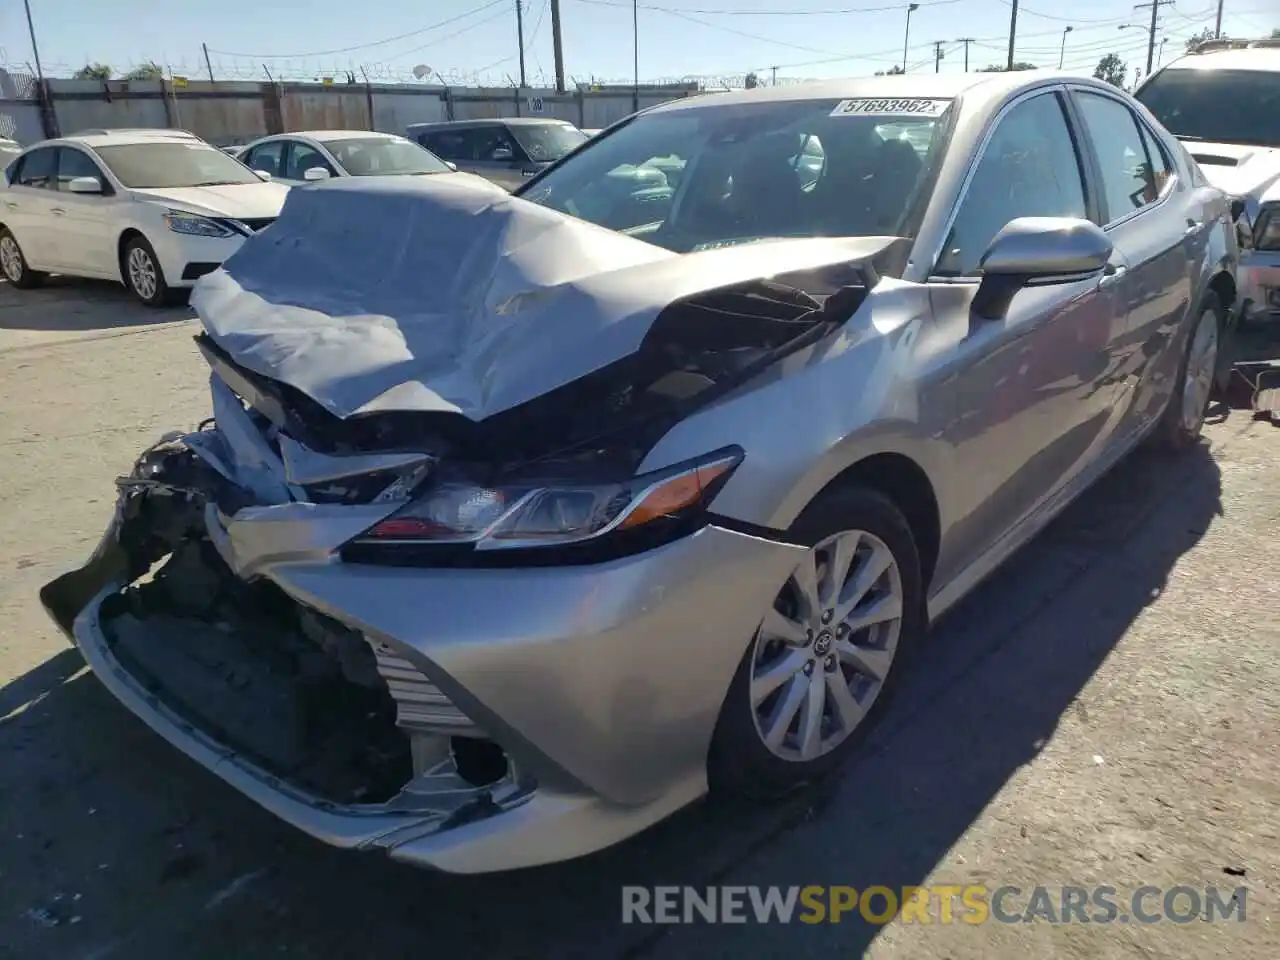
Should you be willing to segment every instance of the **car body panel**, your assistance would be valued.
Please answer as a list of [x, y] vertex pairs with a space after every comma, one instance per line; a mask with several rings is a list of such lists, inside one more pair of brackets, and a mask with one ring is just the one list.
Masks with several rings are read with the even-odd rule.
[[[823, 489], [854, 472], [890, 462], [922, 478], [926, 496], [910, 504], [926, 557], [928, 615], [941, 615], [1141, 440], [1165, 409], [1205, 291], [1230, 285], [1238, 254], [1224, 195], [1199, 181], [1191, 160], [1156, 126], [1149, 132], [1170, 150], [1171, 176], [1134, 211], [1112, 216], [1101, 198], [1105, 171], [1074, 107], [1077, 89], [1117, 99], [1143, 124], [1151, 118], [1104, 84], [1054, 73], [875, 79], [692, 98], [653, 111], [714, 110], [717, 105], [908, 96], [950, 98], [946, 158], [913, 237], [776, 238], [680, 255], [515, 197], [482, 197], [446, 183], [340, 181], [292, 193], [281, 220], [199, 284], [194, 303], [208, 334], [216, 426], [160, 445], [163, 455], [198, 460], [200, 481], [249, 501], [231, 504], [209, 493], [197, 522], [230, 578], [274, 586], [302, 611], [332, 619], [395, 664], [396, 680], [445, 703], [501, 748], [513, 767], [465, 811], [434, 788], [423, 766], [392, 800], [336, 807], [268, 771], [248, 754], [166, 716], [162, 698], [147, 699], [104, 639], [111, 598], [123, 578], [126, 533], [151, 530], [129, 505], [196, 497], [145, 454], [122, 484], [117, 521], [88, 566], [47, 586], [41, 597], [118, 698], [191, 756], [291, 823], [333, 844], [381, 848], [407, 861], [465, 873], [574, 857], [632, 834], [706, 791], [708, 751], [732, 677], [780, 586], [807, 550], [792, 525]], [[518, 478], [561, 455], [635, 446], [627, 475], [642, 477], [732, 448], [734, 466], [696, 527], [650, 548], [572, 563], [357, 559], [345, 548], [412, 501], [422, 463], [448, 477], [472, 464], [431, 432], [447, 422], [462, 436], [523, 412], [522, 428], [491, 435], [483, 467]], [[989, 305], [1000, 272], [944, 270], [966, 202], [989, 202], [972, 175], [991, 151], [1004, 122], [1035, 98], [1049, 97], [1080, 156], [1086, 218], [1047, 219], [1095, 239], [1090, 265], [1017, 280], [998, 310]], [[689, 333], [678, 308], [702, 296], [744, 289], [761, 312], [746, 314], [714, 300], [707, 332], [770, 316], [762, 304], [803, 304], [794, 336], [642, 421], [624, 420], [628, 365], [665, 321]], [[573, 386], [618, 377], [606, 408], [614, 433], [576, 435]], [[321, 499], [304, 481], [378, 477], [385, 490], [350, 501]], [[411, 440], [365, 441], [390, 416], [424, 426]], [[583, 149], [603, 148], [641, 113]], [[353, 243], [346, 222], [382, 238]], [[937, 543], [926, 542], [928, 513], [934, 511]], [[533, 454], [527, 432], [548, 435]]]

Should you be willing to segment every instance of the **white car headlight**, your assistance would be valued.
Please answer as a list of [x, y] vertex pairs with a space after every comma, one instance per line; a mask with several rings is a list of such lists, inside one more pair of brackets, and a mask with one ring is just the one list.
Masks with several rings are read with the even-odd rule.
[[181, 211], [169, 210], [164, 214], [163, 219], [169, 230], [180, 234], [216, 238], [223, 238], [235, 235], [235, 231], [223, 224], [209, 218]]
[[623, 554], [649, 548], [679, 536], [696, 526], [711, 500], [742, 460], [742, 452], [732, 447], [667, 469], [616, 482], [586, 482], [534, 480], [489, 485], [450, 481], [434, 485], [417, 498], [352, 541], [348, 548], [348, 559], [370, 562], [401, 562], [431, 564], [439, 548], [462, 550], [471, 555], [570, 547], [613, 541], [604, 552]]

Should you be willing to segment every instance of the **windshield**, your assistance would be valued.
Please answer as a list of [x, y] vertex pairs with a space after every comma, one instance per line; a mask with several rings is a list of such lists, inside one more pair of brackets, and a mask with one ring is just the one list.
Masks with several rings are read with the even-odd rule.
[[451, 171], [446, 164], [435, 155], [420, 145], [403, 138], [372, 137], [368, 138], [330, 140], [322, 143], [351, 176], [424, 174], [446, 173]]
[[573, 126], [562, 124], [511, 124], [509, 128], [515, 138], [528, 155], [532, 162], [556, 162], [589, 138], [584, 133]]
[[1280, 72], [1268, 71], [1166, 69], [1157, 74], [1135, 95], [1174, 136], [1185, 139], [1245, 145], [1280, 147]]
[[913, 235], [943, 155], [949, 101], [904, 100], [802, 101], [714, 106], [644, 115], [588, 146], [519, 192], [526, 199], [681, 253], [773, 237]]
[[262, 180], [241, 163], [222, 151], [202, 143], [166, 142], [95, 147], [95, 151], [113, 174], [126, 188], [170, 188], [230, 184], [260, 184]]

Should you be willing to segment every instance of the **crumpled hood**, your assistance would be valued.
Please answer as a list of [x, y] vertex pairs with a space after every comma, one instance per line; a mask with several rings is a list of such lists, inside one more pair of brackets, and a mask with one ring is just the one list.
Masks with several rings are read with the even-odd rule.
[[313, 188], [292, 191], [275, 226], [249, 239], [219, 270], [199, 280], [192, 302], [212, 340], [243, 367], [295, 387], [339, 417], [390, 411], [452, 411], [477, 421], [532, 399], [634, 353], [662, 309], [678, 298], [758, 278], [869, 259], [896, 241], [892, 238], [778, 240], [681, 255], [496, 191], [483, 191], [443, 178], [337, 179]]
[[162, 203], [205, 215], [241, 219], [260, 219], [278, 217], [290, 189], [282, 184], [267, 182], [254, 183], [178, 188], [151, 188], [135, 190], [134, 194], [138, 199]]

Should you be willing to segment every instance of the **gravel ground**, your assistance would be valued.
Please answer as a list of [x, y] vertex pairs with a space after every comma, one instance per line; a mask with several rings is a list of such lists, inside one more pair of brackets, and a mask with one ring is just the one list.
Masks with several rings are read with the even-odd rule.
[[[29, 958], [408, 957], [440, 952], [481, 957], [871, 956], [877, 958], [1219, 957], [1258, 960], [1280, 957], [1280, 625], [1279, 467], [1280, 432], [1237, 411], [1215, 416], [1205, 445], [1172, 463], [1142, 454], [1130, 458], [938, 627], [886, 723], [863, 754], [828, 789], [764, 811], [702, 805], [609, 852], [572, 864], [498, 877], [447, 878], [325, 848], [281, 825], [161, 741], [106, 694], [37, 607], [37, 587], [86, 556], [109, 517], [113, 476], [163, 431], [196, 423], [207, 411], [205, 375], [190, 342], [189, 311], [143, 312], [111, 286], [65, 282], [28, 294], [0, 286], [0, 570], [0, 904], [0, 956]], [[1111, 925], [866, 923], [644, 927], [619, 923], [622, 884], [918, 885], [923, 883], [1114, 886], [1248, 886], [1246, 922]]]

